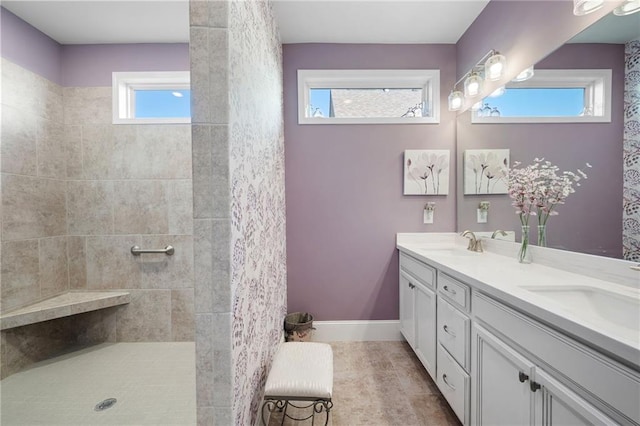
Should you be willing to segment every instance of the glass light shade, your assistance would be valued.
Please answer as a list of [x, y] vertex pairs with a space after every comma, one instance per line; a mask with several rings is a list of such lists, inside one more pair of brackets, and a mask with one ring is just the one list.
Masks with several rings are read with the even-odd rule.
[[504, 86], [501, 86], [489, 95], [489, 97], [496, 98], [494, 97], [499, 97], [503, 95], [505, 93], [506, 89]]
[[629, 15], [636, 12], [640, 12], [640, 0], [628, 0], [624, 2], [624, 3], [613, 10], [613, 13], [618, 16], [622, 16]]
[[525, 81], [533, 77], [534, 75], [534, 67], [532, 66], [528, 68], [519, 73], [512, 81], [515, 82], [520, 82]]
[[463, 96], [462, 92], [458, 91], [452, 91], [449, 96], [448, 99], [448, 107], [449, 111], [456, 111], [460, 110], [463, 104]]
[[573, 13], [577, 16], [582, 16], [588, 14], [597, 10], [603, 6], [605, 0], [574, 0], [574, 8]]
[[482, 80], [478, 74], [473, 73], [465, 79], [464, 84], [464, 95], [467, 97], [474, 97], [480, 94], [482, 87]]
[[488, 59], [485, 63], [485, 78], [492, 81], [499, 80], [502, 76], [506, 67], [506, 57], [497, 53]]

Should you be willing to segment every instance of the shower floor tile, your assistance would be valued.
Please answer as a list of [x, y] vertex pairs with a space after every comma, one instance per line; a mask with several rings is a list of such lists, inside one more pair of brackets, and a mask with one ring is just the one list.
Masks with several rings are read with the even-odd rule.
[[[32, 368], [8, 377], [0, 382], [0, 422], [1, 426], [20, 425], [111, 425], [115, 426], [132, 425], [196, 425], [195, 368], [195, 346], [193, 342], [165, 343], [122, 343], [97, 345], [35, 364]], [[108, 398], [117, 398], [117, 404], [101, 412], [94, 411], [95, 405]]]

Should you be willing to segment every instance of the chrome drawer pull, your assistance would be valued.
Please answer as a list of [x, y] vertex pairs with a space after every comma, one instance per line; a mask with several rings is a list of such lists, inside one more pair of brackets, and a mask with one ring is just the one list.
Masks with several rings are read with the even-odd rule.
[[458, 293], [453, 289], [449, 289], [447, 285], [446, 284], [443, 288], [443, 290], [453, 295], [455, 295]]
[[451, 388], [451, 389], [455, 391], [456, 389], [456, 387], [450, 384], [447, 379], [447, 375], [443, 373], [442, 378], [445, 384]]
[[456, 334], [454, 332], [450, 331], [449, 330], [447, 325], [446, 324], [442, 326], [444, 331], [445, 332], [450, 335], [454, 338], [456, 337]]

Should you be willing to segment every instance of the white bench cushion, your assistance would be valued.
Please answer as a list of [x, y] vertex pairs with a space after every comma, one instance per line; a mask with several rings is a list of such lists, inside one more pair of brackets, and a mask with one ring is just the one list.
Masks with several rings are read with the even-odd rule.
[[265, 387], [265, 396], [299, 397], [312, 398], [331, 398], [333, 382], [333, 355], [331, 346], [325, 343], [309, 342], [288, 342], [281, 344], [275, 356]]

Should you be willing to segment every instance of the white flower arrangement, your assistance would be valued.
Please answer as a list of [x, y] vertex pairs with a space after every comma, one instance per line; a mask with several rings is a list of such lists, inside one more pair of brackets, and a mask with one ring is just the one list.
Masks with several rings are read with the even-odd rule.
[[[546, 225], [548, 218], [558, 214], [556, 206], [564, 203], [566, 199], [570, 194], [575, 192], [573, 185], [580, 186], [579, 181], [588, 177], [582, 170], [578, 169], [576, 173], [569, 171], [559, 172], [559, 168], [543, 158], [536, 158], [533, 164], [523, 167], [519, 167], [521, 163], [515, 162], [509, 173], [509, 188], [508, 193], [523, 226], [528, 226], [529, 216], [537, 216], [539, 225]], [[592, 166], [586, 163], [587, 168]]]

